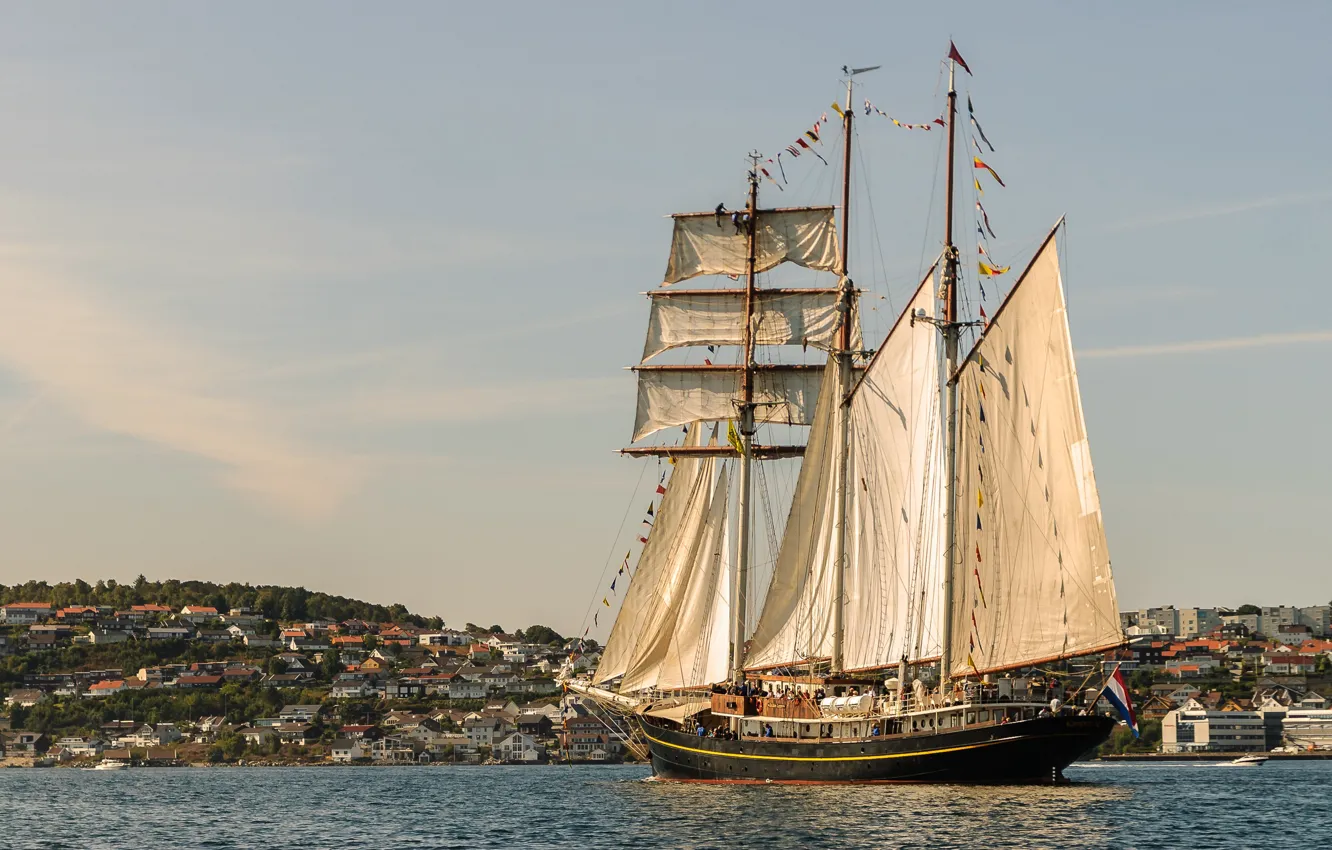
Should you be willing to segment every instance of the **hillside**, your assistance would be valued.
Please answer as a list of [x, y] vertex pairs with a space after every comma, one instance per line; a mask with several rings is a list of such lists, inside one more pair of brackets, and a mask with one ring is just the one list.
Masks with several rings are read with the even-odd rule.
[[21, 585], [0, 586], [0, 605], [28, 601], [50, 602], [56, 608], [74, 605], [109, 606], [119, 609], [148, 604], [163, 605], [176, 609], [190, 605], [210, 606], [222, 611], [245, 609], [261, 614], [269, 621], [293, 621], [311, 619], [347, 620], [356, 619], [374, 622], [393, 622], [429, 628], [441, 628], [441, 618], [412, 614], [402, 603], [384, 606], [298, 587], [172, 580], [153, 582], [140, 575], [132, 584], [119, 584], [113, 579], [99, 580], [93, 585], [81, 579], [52, 585], [44, 581], [29, 581]]
[[[448, 628], [438, 619], [414, 615], [401, 605], [382, 606], [293, 587], [172, 581], [150, 582], [141, 577], [130, 585], [32, 582], [0, 591], [0, 765], [26, 764], [49, 750], [61, 761], [109, 757], [141, 763], [232, 760], [259, 757], [301, 761], [362, 760], [415, 763], [438, 760], [544, 761], [562, 746], [555, 731], [563, 715], [549, 706], [562, 692], [555, 675], [567, 663], [581, 670], [596, 662], [594, 653], [573, 658], [567, 641], [547, 625], [532, 625], [508, 635], [500, 626]], [[617, 757], [622, 747], [612, 729], [595, 730], [597, 759]], [[590, 758], [589, 739], [580, 731], [577, 751], [562, 753], [565, 758]], [[592, 642], [575, 641], [579, 650], [596, 650]]]

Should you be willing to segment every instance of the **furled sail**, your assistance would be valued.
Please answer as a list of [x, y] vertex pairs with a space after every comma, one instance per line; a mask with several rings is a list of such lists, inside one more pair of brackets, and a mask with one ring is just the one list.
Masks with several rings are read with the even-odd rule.
[[[755, 250], [755, 272], [763, 272], [783, 262], [790, 262], [816, 270], [835, 271], [841, 266], [833, 206], [766, 210], [757, 211]], [[731, 214], [692, 213], [676, 215], [671, 250], [663, 286], [704, 274], [738, 275], [747, 273], [748, 237], [744, 224], [733, 221]]]
[[625, 688], [653, 686], [660, 689], [685, 688], [725, 681], [728, 673], [729, 625], [729, 587], [727, 561], [727, 523], [729, 512], [728, 479], [724, 468], [717, 480], [704, 529], [665, 652], [654, 674], [649, 667], [636, 677], [625, 675]]
[[1084, 422], [1055, 242], [1051, 234], [959, 370], [960, 416], [958, 446], [957, 549], [952, 566], [951, 676], [981, 673], [1105, 650], [1122, 641], [1108, 551]]
[[[670, 348], [701, 345], [742, 346], [744, 339], [745, 290], [698, 290], [679, 292], [666, 289], [652, 292], [652, 308], [643, 356], [643, 362]], [[840, 326], [839, 289], [780, 290], [756, 290], [752, 321], [754, 345], [806, 345], [824, 349], [834, 347]], [[853, 316], [851, 348], [860, 349], [860, 322]]]
[[[743, 371], [738, 367], [694, 367], [638, 367], [638, 402], [633, 437], [636, 441], [656, 431], [693, 422], [736, 419]], [[823, 372], [823, 366], [781, 365], [762, 368], [755, 373], [753, 389], [756, 422], [806, 425], [811, 423]]]
[[[676, 464], [658, 511], [655, 525], [648, 537], [597, 669], [594, 684], [623, 676], [622, 691], [633, 680], [643, 679], [646, 670], [655, 671], [666, 652], [707, 527], [716, 465], [715, 458], [680, 459]], [[686, 437], [685, 446], [702, 446], [703, 424], [695, 424]]]
[[[856, 386], [847, 409], [850, 433], [846, 467], [847, 531], [843, 651], [846, 670], [890, 666], [904, 656], [916, 659], [938, 654], [938, 587], [942, 583], [944, 538], [942, 438], [938, 412], [938, 334], [930, 324], [913, 325], [908, 317], [920, 309], [932, 314], [933, 297], [927, 277]], [[767, 667], [828, 657], [832, 654], [836, 536], [836, 491], [839, 468], [835, 408], [831, 399], [821, 397], [768, 595], [745, 662], [748, 667]]]

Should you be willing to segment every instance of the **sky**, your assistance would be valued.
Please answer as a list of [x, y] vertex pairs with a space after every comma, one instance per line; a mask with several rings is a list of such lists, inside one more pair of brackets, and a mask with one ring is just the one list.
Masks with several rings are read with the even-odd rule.
[[[661, 282], [672, 213], [742, 203], [745, 152], [777, 153], [840, 95], [840, 66], [880, 65], [857, 94], [907, 123], [933, 119], [943, 100], [939, 63], [953, 38], [975, 74], [964, 78], [1007, 188], [986, 188], [996, 258], [1019, 267], [1059, 215], [1068, 215], [1062, 255], [1084, 401], [1121, 606], [1327, 603], [1332, 594], [1328, 365], [1332, 365], [1332, 300], [1323, 253], [1332, 220], [1332, 78], [1322, 41], [1332, 22], [1329, 4], [1155, 3], [740, 4], [182, 3], [4, 3], [0, 44], [0, 583], [147, 576], [294, 584], [471, 622], [577, 630], [650, 491], [655, 466], [616, 455], [632, 429], [633, 380], [648, 308], [639, 293]], [[882, 335], [942, 242], [941, 133], [908, 132], [868, 115], [859, 121], [852, 269], [870, 295], [866, 338]], [[803, 157], [779, 202], [830, 202], [836, 174]], [[969, 239], [971, 197], [963, 174], [961, 232]]]

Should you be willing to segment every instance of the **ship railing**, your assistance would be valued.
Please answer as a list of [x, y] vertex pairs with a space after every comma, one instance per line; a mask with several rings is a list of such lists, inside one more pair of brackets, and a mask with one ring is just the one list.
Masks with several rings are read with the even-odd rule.
[[992, 688], [970, 687], [956, 691], [942, 694], [936, 693], [925, 693], [918, 696], [908, 691], [899, 696], [893, 692], [877, 697], [873, 713], [885, 716], [896, 716], [927, 711], [980, 706], [991, 707], [1044, 704], [1056, 696], [1056, 691], [1043, 689], [1000, 690]]

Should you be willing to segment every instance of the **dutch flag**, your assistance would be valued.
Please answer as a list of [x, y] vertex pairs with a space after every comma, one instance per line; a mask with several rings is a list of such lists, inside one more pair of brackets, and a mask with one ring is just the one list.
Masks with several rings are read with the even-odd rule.
[[1139, 737], [1139, 730], [1128, 687], [1118, 665], [1111, 677], [1107, 681], [1102, 693], [1113, 704], [1132, 731], [1135, 738]]

